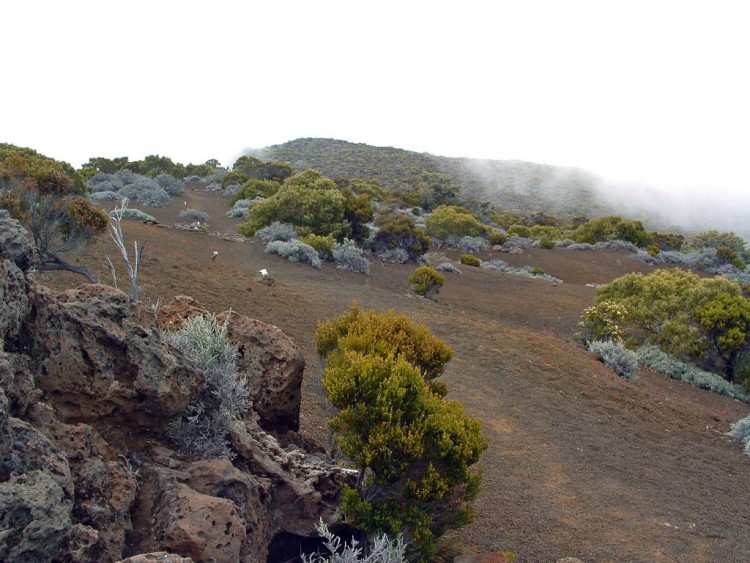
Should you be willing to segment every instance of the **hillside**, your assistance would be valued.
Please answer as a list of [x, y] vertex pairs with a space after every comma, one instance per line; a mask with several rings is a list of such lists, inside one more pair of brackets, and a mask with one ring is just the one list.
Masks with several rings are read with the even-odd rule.
[[612, 211], [597, 195], [598, 178], [582, 170], [513, 160], [483, 160], [467, 158], [450, 158], [389, 147], [377, 147], [364, 144], [331, 139], [305, 138], [248, 152], [261, 159], [285, 162], [296, 171], [312, 168], [319, 170], [328, 176], [352, 178], [358, 176], [375, 178], [385, 187], [399, 190], [407, 186], [412, 178], [424, 171], [448, 174], [461, 186], [464, 198], [486, 200], [505, 208], [530, 212], [541, 211], [555, 215], [577, 215], [596, 216]]
[[[604, 283], [630, 271], [651, 271], [653, 267], [631, 260], [625, 252], [529, 249], [502, 258], [515, 266], [532, 265], [564, 281], [559, 285], [459, 265], [463, 274], [450, 274], [435, 301], [414, 297], [406, 281], [415, 264], [395, 265], [373, 260], [369, 277], [337, 270], [327, 262], [320, 271], [264, 253], [263, 241], [231, 242], [212, 235], [233, 232], [237, 220], [226, 219], [227, 198], [194, 186], [162, 209], [146, 208], [163, 226], [126, 221], [126, 240], [148, 241], [143, 257], [141, 280], [146, 304], [169, 300], [176, 294], [192, 295], [211, 311], [231, 310], [282, 328], [303, 351], [306, 359], [300, 429], [304, 436], [329, 443], [319, 380], [321, 373], [313, 338], [318, 322], [341, 314], [355, 300], [364, 308], [395, 309], [429, 328], [456, 351], [443, 379], [450, 389], [449, 398], [462, 402], [470, 414], [479, 417], [491, 445], [480, 462], [485, 480], [475, 506], [476, 521], [449, 537], [465, 549], [486, 552], [505, 548], [518, 554], [517, 562], [553, 561], [570, 555], [585, 561], [750, 561], [750, 508], [743, 493], [750, 481], [750, 465], [738, 442], [725, 436], [730, 423], [747, 415], [748, 406], [642, 369], [637, 385], [618, 378], [571, 340], [582, 310], [594, 301], [593, 283]], [[105, 257], [116, 261], [118, 252], [104, 235], [78, 260], [92, 267], [103, 280], [109, 280]], [[208, 235], [171, 228], [186, 205], [208, 213]], [[56, 273], [36, 273], [38, 281], [60, 287], [76, 286], [83, 278]], [[260, 268], [267, 268], [277, 282], [272, 288], [253, 279]], [[483, 261], [498, 256], [490, 250], [481, 252]], [[457, 256], [450, 251], [445, 255], [458, 265]]]

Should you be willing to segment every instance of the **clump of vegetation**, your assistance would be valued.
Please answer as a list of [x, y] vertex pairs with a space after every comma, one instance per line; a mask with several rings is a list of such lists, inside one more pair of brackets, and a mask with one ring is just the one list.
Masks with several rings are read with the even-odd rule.
[[402, 533], [415, 547], [415, 560], [430, 561], [435, 551], [437, 539], [447, 530], [467, 523], [471, 517], [470, 502], [476, 497], [482, 477], [470, 470], [487, 446], [478, 420], [467, 416], [458, 403], [444, 400], [445, 388], [429, 386], [428, 381], [441, 374], [452, 352], [425, 328], [415, 325], [402, 316], [363, 311], [355, 306], [350, 312], [319, 326], [316, 336], [318, 352], [327, 361], [322, 382], [328, 399], [339, 411], [329, 422], [342, 452], [359, 473], [355, 488], [344, 488], [342, 514], [347, 523], [372, 535], [378, 533]]
[[298, 238], [297, 230], [292, 225], [278, 222], [275, 222], [255, 232], [255, 236], [264, 240], [277, 241], [289, 241]]
[[656, 346], [644, 346], [637, 350], [639, 361], [643, 364], [669, 377], [687, 382], [695, 386], [748, 403], [750, 403], [750, 395], [741, 386], [729, 382], [720, 376], [701, 369], [690, 363], [682, 361], [674, 356], [664, 352]]
[[188, 208], [180, 212], [179, 216], [181, 219], [188, 220], [203, 222], [207, 222], [209, 217], [207, 213], [192, 208]]
[[235, 361], [237, 353], [227, 334], [227, 324], [218, 322], [214, 314], [191, 317], [185, 321], [179, 330], [166, 335], [167, 341], [182, 352], [205, 377], [205, 387], [200, 396], [190, 403], [184, 414], [168, 426], [168, 434], [178, 447], [183, 455], [206, 457], [234, 457], [227, 440], [231, 423], [245, 415], [248, 407], [249, 391], [246, 380], [238, 374]]
[[748, 416], [732, 424], [728, 435], [729, 435], [744, 442], [744, 454], [750, 456], [750, 414]]
[[300, 240], [314, 248], [318, 253], [321, 260], [333, 260], [333, 253], [336, 243], [335, 239], [331, 235], [323, 236], [312, 234], [306, 236], [301, 238]]
[[0, 144], [0, 208], [5, 209], [29, 231], [36, 249], [35, 267], [40, 270], [64, 270], [83, 275], [90, 283], [99, 283], [98, 277], [87, 267], [66, 261], [63, 255], [84, 248], [96, 234], [104, 232], [109, 222], [107, 214], [81, 195], [85, 190], [82, 178], [68, 165], [43, 156], [30, 149], [19, 148], [12, 145]]
[[461, 270], [454, 265], [453, 263], [449, 262], [442, 262], [435, 267], [436, 270], [441, 272], [456, 273], [460, 275], [462, 274]]
[[596, 341], [605, 340], [621, 342], [625, 336], [624, 323], [627, 316], [627, 308], [622, 304], [617, 302], [602, 300], [594, 306], [585, 309], [580, 330], [576, 336], [586, 344]]
[[169, 174], [163, 173], [155, 177], [155, 180], [159, 186], [163, 188], [170, 196], [179, 195], [183, 194], [185, 190], [185, 183], [181, 180], [176, 178]]
[[477, 267], [481, 266], [481, 260], [471, 254], [462, 254], [459, 259], [460, 263], [465, 265]]
[[462, 237], [468, 236], [473, 237], [481, 236], [487, 232], [488, 228], [484, 225], [467, 209], [455, 206], [443, 205], [434, 210], [426, 220], [426, 226], [427, 234], [440, 240], [446, 240], [449, 236]]
[[[723, 277], [703, 279], [692, 273], [681, 269], [659, 269], [648, 275], [633, 272], [597, 289], [597, 307], [605, 302], [616, 303], [622, 306], [624, 315], [615, 322], [622, 329], [624, 343], [632, 348], [647, 345], [655, 345], [679, 358], [700, 363], [724, 372], [727, 380], [734, 381], [736, 368], [741, 360], [747, 353], [750, 340], [750, 301], [741, 294], [741, 288], [735, 283]], [[594, 325], [607, 319], [594, 317], [584, 320], [584, 328], [595, 333], [599, 330], [594, 326], [586, 327], [587, 323]]]
[[619, 240], [629, 242], [643, 248], [653, 244], [653, 240], [640, 221], [627, 219], [617, 216], [607, 216], [591, 220], [577, 227], [571, 237], [578, 243], [594, 244], [600, 242]]
[[556, 283], [562, 283], [561, 279], [555, 277], [545, 273], [537, 268], [526, 266], [519, 268], [511, 266], [504, 261], [499, 259], [495, 259], [490, 261], [482, 261], [479, 266], [484, 269], [494, 270], [518, 276], [544, 280]]
[[634, 352], [625, 348], [621, 341], [603, 340], [597, 340], [589, 343], [588, 350], [599, 357], [606, 366], [628, 381], [633, 382], [637, 381], [638, 355]]
[[446, 240], [447, 244], [455, 247], [462, 252], [471, 254], [487, 248], [489, 247], [489, 243], [485, 238], [479, 237], [463, 236], [465, 237], [457, 237], [449, 236]]
[[233, 204], [242, 199], [246, 199], [251, 200], [259, 197], [266, 198], [273, 196], [277, 193], [281, 186], [279, 182], [268, 180], [261, 180], [253, 179], [245, 182], [234, 192], [230, 201]]
[[316, 250], [311, 246], [304, 243], [297, 239], [288, 241], [278, 240], [273, 240], [266, 245], [265, 252], [277, 254], [287, 259], [291, 262], [295, 262], [306, 263], [316, 269], [321, 269], [321, 261]]
[[413, 220], [406, 215], [396, 215], [385, 220], [379, 227], [372, 244], [372, 250], [377, 253], [393, 250], [400, 249], [406, 252], [410, 259], [416, 260], [428, 250], [430, 245], [430, 239], [422, 229], [417, 228]]
[[324, 545], [330, 555], [326, 556], [320, 554], [310, 555], [302, 555], [302, 563], [405, 563], [406, 559], [406, 545], [403, 535], [399, 534], [392, 540], [385, 534], [376, 534], [369, 543], [367, 551], [359, 547], [359, 542], [353, 537], [350, 545], [343, 541], [332, 533], [321, 519], [316, 529], [321, 538], [325, 539]]
[[345, 238], [343, 242], [335, 244], [332, 253], [333, 257], [338, 269], [369, 275], [369, 261], [364, 257], [362, 249], [356, 245], [355, 241]]
[[409, 282], [412, 288], [415, 293], [424, 297], [429, 298], [437, 294], [444, 283], [444, 276], [430, 266], [424, 265], [418, 267], [409, 278]]

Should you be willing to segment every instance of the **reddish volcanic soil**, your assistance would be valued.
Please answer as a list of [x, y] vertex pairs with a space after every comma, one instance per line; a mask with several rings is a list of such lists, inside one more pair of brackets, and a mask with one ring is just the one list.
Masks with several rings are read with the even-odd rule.
[[[630, 271], [650, 271], [650, 267], [630, 259], [625, 252], [530, 249], [519, 255], [481, 252], [481, 259], [501, 258], [514, 265], [533, 265], [565, 281], [557, 285], [459, 265], [455, 253], [447, 252], [464, 274], [446, 274], [446, 283], [434, 301], [412, 295], [407, 280], [415, 265], [391, 265], [372, 260], [370, 276], [338, 271], [328, 262], [320, 271], [265, 254], [263, 241], [230, 242], [217, 238], [214, 233], [233, 233], [237, 220], [225, 218], [230, 203], [221, 195], [194, 188], [162, 209], [145, 209], [164, 225], [172, 227], [184, 205], [209, 213], [209, 235], [125, 220], [126, 240], [147, 240], [141, 276], [145, 302], [167, 301], [179, 293], [192, 296], [213, 311], [232, 309], [282, 328], [303, 349], [307, 359], [300, 431], [324, 443], [329, 443], [319, 387], [321, 371], [313, 341], [318, 322], [341, 314], [355, 301], [365, 308], [400, 311], [428, 327], [455, 350], [443, 379], [450, 389], [449, 398], [459, 400], [470, 414], [481, 419], [490, 445], [480, 462], [485, 481], [475, 506], [475, 522], [447, 537], [470, 551], [510, 550], [518, 554], [518, 562], [543, 562], [569, 556], [588, 562], [615, 561], [750, 561], [750, 458], [742, 455], [740, 443], [725, 436], [731, 422], [748, 415], [748, 406], [642, 369], [638, 383], [630, 384], [614, 375], [571, 339], [582, 310], [594, 301], [594, 289], [585, 284], [606, 282]], [[106, 255], [118, 266], [119, 256], [108, 237], [101, 237], [79, 261], [90, 265], [109, 284]], [[59, 273], [37, 274], [38, 280], [57, 287], [76, 285], [84, 279]], [[260, 268], [267, 268], [277, 283], [271, 288], [252, 279]]]

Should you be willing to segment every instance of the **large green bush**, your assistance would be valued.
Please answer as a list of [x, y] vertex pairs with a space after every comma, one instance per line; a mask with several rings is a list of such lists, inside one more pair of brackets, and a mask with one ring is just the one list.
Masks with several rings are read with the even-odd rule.
[[468, 236], [476, 237], [485, 234], [489, 229], [484, 225], [469, 211], [460, 207], [443, 205], [434, 210], [426, 220], [426, 230], [429, 235], [438, 239], [444, 240], [451, 236], [461, 237]]
[[575, 242], [592, 244], [614, 240], [620, 240], [632, 243], [640, 247], [646, 247], [654, 243], [650, 234], [646, 232], [641, 222], [636, 220], [624, 219], [618, 216], [607, 216], [588, 221], [576, 228], [571, 237]]
[[480, 476], [470, 470], [487, 446], [480, 429], [480, 422], [464, 413], [460, 404], [445, 400], [426, 383], [427, 373], [439, 375], [450, 357], [449, 349], [425, 329], [391, 313], [386, 315], [362, 311], [355, 306], [352, 311], [320, 326], [317, 335], [318, 351], [327, 361], [322, 383], [329, 400], [339, 411], [329, 422], [342, 452], [359, 472], [356, 487], [345, 489], [342, 513], [348, 523], [369, 533], [403, 533], [416, 547], [416, 559], [423, 561], [432, 561], [437, 539], [448, 529], [465, 524], [471, 517], [470, 503], [478, 492]]
[[405, 215], [398, 215], [388, 219], [380, 225], [372, 243], [373, 250], [376, 252], [381, 252], [390, 250], [401, 249], [407, 253], [410, 259], [415, 260], [429, 250], [430, 244], [429, 238], [422, 229], [417, 228], [413, 220]]
[[690, 272], [679, 269], [659, 269], [648, 275], [633, 273], [619, 278], [597, 290], [597, 306], [586, 311], [582, 332], [592, 339], [622, 336], [625, 343], [631, 347], [654, 345], [675, 356], [696, 361], [723, 371], [730, 382], [734, 379], [736, 365], [748, 352], [750, 337], [750, 300], [743, 296], [737, 284], [723, 277], [701, 278]]
[[238, 226], [238, 230], [242, 235], [251, 236], [259, 229], [275, 222], [285, 223], [293, 225], [301, 237], [311, 233], [324, 236], [330, 234], [339, 239], [348, 235], [351, 229], [344, 215], [346, 204], [345, 198], [335, 183], [317, 171], [307, 170], [287, 179], [275, 194], [250, 208], [247, 222]]

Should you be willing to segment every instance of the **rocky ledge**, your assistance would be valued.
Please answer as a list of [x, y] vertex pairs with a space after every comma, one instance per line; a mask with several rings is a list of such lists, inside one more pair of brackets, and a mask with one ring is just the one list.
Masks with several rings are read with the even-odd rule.
[[315, 535], [317, 520], [335, 522], [342, 484], [351, 478], [322, 451], [297, 436], [304, 360], [298, 348], [279, 329], [232, 312], [221, 313], [239, 353], [238, 365], [251, 382], [252, 407], [244, 419], [233, 422], [230, 438], [235, 458], [195, 459], [181, 457], [165, 435], [165, 429], [203, 389], [203, 376], [161, 337], [163, 332], [205, 309], [188, 297], [179, 297], [155, 314], [129, 301], [124, 293], [104, 285], [87, 285], [60, 293], [35, 283], [28, 271], [33, 248], [22, 226], [0, 210], [0, 556], [1, 561], [177, 561], [254, 562], [283, 559], [283, 551]]

